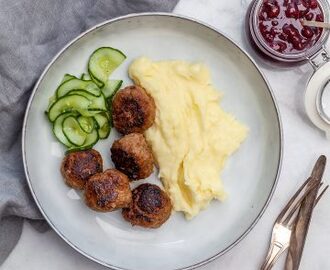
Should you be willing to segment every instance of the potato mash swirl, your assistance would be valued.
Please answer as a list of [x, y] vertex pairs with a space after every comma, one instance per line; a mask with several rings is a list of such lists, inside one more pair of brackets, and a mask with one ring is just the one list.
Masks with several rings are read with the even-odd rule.
[[156, 115], [155, 124], [145, 132], [146, 138], [151, 147], [159, 169], [159, 176], [172, 201], [174, 210], [184, 212], [185, 216], [189, 219], [195, 216], [203, 209], [207, 207], [212, 199], [224, 200], [226, 196], [223, 183], [219, 177], [227, 159], [240, 145], [247, 135], [247, 128], [220, 107], [221, 94], [212, 85], [209, 69], [204, 65], [175, 60], [167, 61], [154, 61], [143, 57], [135, 60], [129, 67], [129, 75], [137, 85], [144, 87], [149, 94], [154, 98], [156, 106]]

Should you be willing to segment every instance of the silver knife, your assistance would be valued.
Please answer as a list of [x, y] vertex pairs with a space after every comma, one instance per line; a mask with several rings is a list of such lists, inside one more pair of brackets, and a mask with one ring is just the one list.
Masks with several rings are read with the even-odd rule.
[[322, 156], [320, 156], [315, 165], [312, 172], [311, 177], [315, 179], [318, 183], [318, 187], [311, 191], [302, 202], [301, 206], [296, 219], [295, 225], [291, 234], [290, 243], [285, 265], [285, 270], [298, 270], [300, 263], [305, 242], [313, 210], [322, 178], [325, 169], [326, 163], [326, 158], [323, 154]]

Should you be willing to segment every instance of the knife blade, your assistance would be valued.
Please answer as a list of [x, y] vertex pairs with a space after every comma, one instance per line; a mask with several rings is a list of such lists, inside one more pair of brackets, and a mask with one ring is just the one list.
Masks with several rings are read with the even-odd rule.
[[305, 242], [312, 215], [315, 202], [325, 168], [326, 164], [326, 157], [322, 154], [318, 159], [312, 171], [311, 177], [315, 179], [318, 183], [317, 187], [310, 192], [302, 202], [301, 206], [298, 213], [293, 230], [291, 235], [289, 248], [285, 264], [285, 270], [298, 270], [300, 263]]

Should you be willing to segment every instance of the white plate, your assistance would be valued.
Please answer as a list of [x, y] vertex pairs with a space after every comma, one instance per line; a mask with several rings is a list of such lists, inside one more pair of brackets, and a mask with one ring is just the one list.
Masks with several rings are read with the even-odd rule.
[[[32, 94], [27, 110], [23, 130], [23, 152], [26, 175], [33, 195], [41, 211], [54, 230], [71, 246], [89, 258], [114, 269], [160, 270], [165, 269], [190, 269], [203, 264], [221, 255], [231, 248], [250, 231], [264, 211], [275, 188], [281, 161], [281, 126], [277, 109], [270, 89], [265, 79], [251, 58], [229, 39], [214, 29], [193, 20], [174, 15], [153, 13], [127, 16], [106, 22], [82, 34], [62, 50], [44, 71]], [[224, 203], [213, 201], [209, 208], [190, 221], [186, 221], [181, 213], [175, 213], [160, 229], [150, 230], [132, 226], [123, 220], [119, 211], [112, 213], [98, 213], [86, 208], [80, 194], [64, 185], [59, 169], [65, 150], [52, 135], [51, 127], [44, 114], [49, 98], [65, 73], [79, 75], [86, 71], [87, 58], [95, 49], [102, 46], [112, 46], [121, 50], [129, 57], [111, 77], [124, 79], [125, 85], [132, 84], [127, 75], [127, 68], [132, 60], [142, 55], [155, 59], [182, 59], [192, 61], [202, 61], [210, 67], [216, 88], [221, 89], [225, 95], [222, 106], [250, 128], [248, 138], [241, 147], [229, 160], [223, 173], [223, 179], [230, 198]], [[98, 143], [95, 148], [102, 153], [105, 163], [105, 168], [112, 167], [109, 150], [116, 133], [112, 132], [110, 139]], [[155, 173], [147, 180], [160, 184]]]

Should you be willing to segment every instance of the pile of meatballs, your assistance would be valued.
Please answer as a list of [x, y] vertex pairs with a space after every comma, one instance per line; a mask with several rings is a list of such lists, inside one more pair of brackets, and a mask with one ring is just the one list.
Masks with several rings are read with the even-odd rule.
[[73, 188], [84, 190], [85, 203], [92, 209], [97, 211], [106, 212], [122, 209], [122, 215], [130, 224], [150, 228], [158, 228], [168, 219], [171, 214], [172, 207], [170, 199], [166, 193], [156, 185], [146, 183], [140, 185], [131, 191], [130, 186], [130, 181], [134, 181], [146, 178], [153, 172], [154, 162], [152, 152], [143, 135], [144, 131], [153, 125], [155, 118], [155, 104], [153, 98], [142, 88], [138, 86], [129, 86], [117, 92], [112, 101], [112, 108], [113, 126], [124, 136], [115, 141], [110, 149], [111, 157], [116, 169], [108, 169], [103, 172], [103, 162], [102, 157], [99, 152], [93, 149], [70, 153], [65, 156], [61, 167], [61, 171], [67, 185]]

